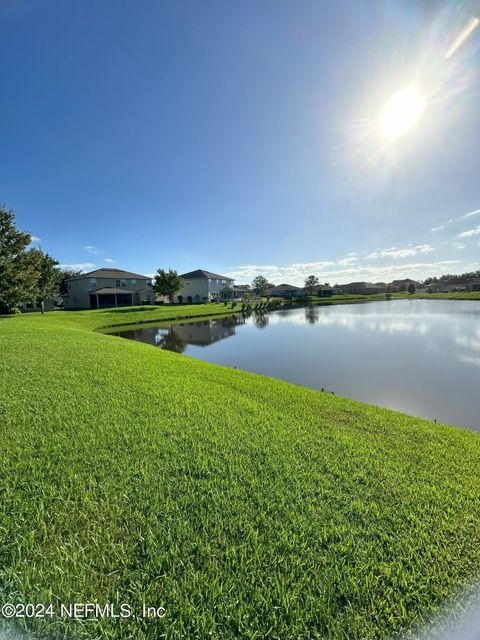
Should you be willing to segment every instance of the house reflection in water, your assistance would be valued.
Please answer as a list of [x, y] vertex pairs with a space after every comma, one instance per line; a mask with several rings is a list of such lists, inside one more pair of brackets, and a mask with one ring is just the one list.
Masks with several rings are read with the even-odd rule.
[[144, 327], [114, 333], [120, 336], [160, 347], [166, 350], [182, 353], [187, 349], [188, 345], [205, 346], [234, 335], [236, 326], [245, 324], [247, 318], [240, 316], [234, 316], [191, 322], [174, 324], [167, 326]]

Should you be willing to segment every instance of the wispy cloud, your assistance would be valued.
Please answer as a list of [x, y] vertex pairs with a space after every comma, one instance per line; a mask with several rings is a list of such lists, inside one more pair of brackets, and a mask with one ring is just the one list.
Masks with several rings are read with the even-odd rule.
[[453, 247], [460, 250], [465, 249], [466, 245], [462, 242], [455, 242], [454, 244], [453, 242]]
[[341, 266], [345, 266], [356, 263], [358, 259], [355, 255], [351, 255], [347, 257], [339, 260], [335, 263]]
[[424, 244], [420, 245], [417, 245], [413, 247], [401, 248], [392, 247], [392, 248], [382, 250], [378, 250], [367, 255], [365, 259], [370, 260], [384, 258], [391, 258], [396, 259], [410, 257], [420, 254], [426, 254], [434, 251], [434, 247], [429, 244]]
[[107, 263], [111, 263], [112, 264], [116, 262], [116, 261], [110, 258], [106, 258], [103, 260]]
[[66, 269], [78, 271], [84, 271], [95, 268], [96, 265], [92, 263], [86, 262], [85, 263], [63, 264], [59, 265], [61, 269]]
[[87, 251], [89, 253], [93, 255], [98, 255], [104, 253], [104, 251], [100, 250], [97, 246], [89, 245], [85, 245], [87, 246], [83, 246], [83, 249]]
[[473, 211], [472, 211], [464, 215], [459, 219], [464, 219], [472, 217], [478, 215], [480, 215], [480, 209], [478, 209]]
[[41, 238], [33, 235], [31, 235], [31, 243], [36, 243], [41, 241]]
[[451, 218], [445, 223], [431, 228], [431, 232], [435, 233], [444, 230], [451, 225], [459, 222], [463, 220], [468, 219], [475, 216], [480, 215], [480, 209], [477, 209], [466, 213], [456, 218]]
[[480, 225], [478, 225], [478, 226], [474, 228], [458, 234], [459, 237], [466, 238], [474, 236], [480, 234]]

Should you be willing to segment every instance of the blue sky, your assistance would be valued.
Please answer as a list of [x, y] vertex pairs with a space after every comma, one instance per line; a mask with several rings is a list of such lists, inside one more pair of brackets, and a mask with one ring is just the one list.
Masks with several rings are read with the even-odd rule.
[[[478, 178], [480, 61], [480, 28], [446, 61], [447, 49], [480, 8], [477, 2], [331, 0], [188, 1], [178, 2], [107, 0], [4, 0], [0, 2], [0, 65], [2, 96], [0, 103], [0, 199], [16, 212], [18, 226], [33, 233], [38, 244], [65, 265], [82, 265], [84, 269], [113, 265], [149, 275], [160, 266], [185, 271], [200, 268], [233, 275], [241, 283], [262, 272], [273, 281], [300, 284], [310, 272], [331, 283], [362, 279], [376, 281], [399, 277], [420, 277], [480, 268], [480, 182]], [[390, 141], [379, 135], [377, 121], [388, 97], [413, 83], [426, 102], [419, 123], [405, 135]]]

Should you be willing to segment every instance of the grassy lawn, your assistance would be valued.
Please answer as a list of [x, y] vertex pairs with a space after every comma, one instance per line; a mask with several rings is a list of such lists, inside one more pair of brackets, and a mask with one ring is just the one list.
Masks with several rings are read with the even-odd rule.
[[129, 603], [136, 613], [144, 603], [166, 607], [164, 619], [102, 619], [80, 622], [58, 617], [18, 621], [17, 628], [26, 628], [45, 638], [168, 639], [388, 639], [420, 622], [473, 577], [480, 566], [480, 437], [476, 434], [299, 387], [281, 381], [225, 368], [93, 331], [106, 325], [232, 312], [221, 305], [208, 305], [33, 314], [0, 319], [0, 510], [0, 580], [5, 602], [62, 603], [80, 602]]

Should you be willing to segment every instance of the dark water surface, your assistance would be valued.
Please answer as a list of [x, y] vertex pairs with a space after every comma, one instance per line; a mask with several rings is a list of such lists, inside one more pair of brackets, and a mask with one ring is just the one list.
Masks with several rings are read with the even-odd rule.
[[279, 378], [308, 387], [333, 391], [337, 394], [415, 415], [480, 431], [480, 301], [413, 300], [330, 306], [313, 306], [282, 310], [245, 317], [225, 317], [166, 325], [141, 327], [115, 333], [121, 336], [193, 356], [206, 361]]

